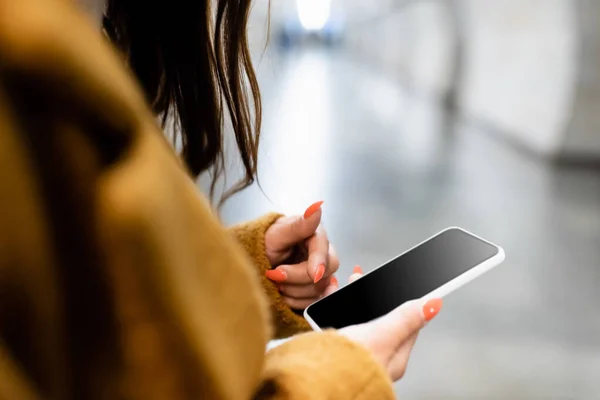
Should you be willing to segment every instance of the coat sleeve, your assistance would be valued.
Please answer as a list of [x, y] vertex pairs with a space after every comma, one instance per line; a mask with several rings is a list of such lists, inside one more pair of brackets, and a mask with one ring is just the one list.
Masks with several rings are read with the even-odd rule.
[[263, 289], [269, 300], [273, 323], [274, 323], [274, 334], [275, 338], [282, 338], [290, 336], [297, 333], [310, 330], [310, 327], [302, 315], [293, 311], [285, 302], [273, 282], [266, 278], [265, 272], [272, 268], [269, 261], [266, 256], [264, 238], [267, 230], [282, 214], [270, 213], [261, 218], [231, 227], [229, 230], [233, 234], [237, 241], [245, 250], [257, 271]]
[[395, 399], [390, 379], [382, 368], [363, 347], [332, 331], [314, 332], [300, 335], [275, 348], [267, 353], [262, 383], [256, 399], [297, 400], [307, 399], [322, 400], [329, 399], [380, 400]]
[[67, 2], [36, 0], [0, 0], [0, 172], [0, 326], [0, 399], [7, 398], [163, 399], [167, 398], [225, 400], [274, 399], [391, 399], [391, 386], [385, 374], [364, 348], [333, 332], [304, 334], [265, 354], [269, 320], [264, 296], [249, 258], [219, 222], [162, 137], [142, 94], [101, 35]]

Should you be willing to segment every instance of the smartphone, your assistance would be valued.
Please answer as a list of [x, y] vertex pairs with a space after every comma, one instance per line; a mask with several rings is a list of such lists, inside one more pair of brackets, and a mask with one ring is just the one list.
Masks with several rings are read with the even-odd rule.
[[463, 229], [451, 226], [365, 275], [359, 279], [307, 307], [304, 312], [304, 317], [315, 330], [330, 328], [341, 328], [370, 321], [384, 315], [407, 301], [422, 298], [440, 298], [450, 293], [498, 265], [504, 260], [505, 254], [502, 248]]

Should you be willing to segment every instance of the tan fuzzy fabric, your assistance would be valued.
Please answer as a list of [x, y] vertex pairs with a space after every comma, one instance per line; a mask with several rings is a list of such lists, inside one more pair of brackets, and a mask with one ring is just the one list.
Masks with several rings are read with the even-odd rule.
[[[269, 399], [273, 397], [294, 400], [312, 399], [319, 400], [358, 399], [387, 400], [395, 398], [390, 381], [381, 367], [371, 362], [369, 355], [364, 348], [332, 331], [316, 333], [308, 333], [300, 335], [270, 351], [263, 374], [264, 383], [259, 398]], [[361, 371], [360, 376], [355, 373]]]
[[310, 327], [304, 318], [289, 308], [285, 303], [281, 295], [273, 282], [266, 278], [265, 272], [272, 268], [265, 254], [265, 245], [264, 240], [266, 231], [282, 214], [270, 213], [259, 219], [235, 226], [229, 229], [235, 236], [238, 241], [245, 249], [258, 271], [259, 277], [264, 290], [270, 301], [275, 332], [274, 331], [275, 338], [284, 338], [297, 333], [310, 330]]
[[[247, 254], [219, 222], [165, 140], [136, 83], [100, 32], [68, 2], [51, 0], [0, 0], [0, 400], [43, 399], [65, 400], [144, 399], [197, 399], [240, 400], [259, 399], [390, 399], [391, 386], [384, 372], [364, 349], [333, 333], [308, 333], [265, 355], [265, 347], [270, 336], [268, 300]], [[258, 253], [262, 247], [256, 242], [246, 241]]]

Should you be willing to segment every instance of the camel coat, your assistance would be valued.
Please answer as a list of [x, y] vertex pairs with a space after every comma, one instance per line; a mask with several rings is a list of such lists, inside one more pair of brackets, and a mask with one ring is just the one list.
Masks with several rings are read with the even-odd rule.
[[390, 380], [365, 349], [334, 332], [304, 333], [265, 354], [265, 346], [270, 337], [282, 337], [307, 329], [306, 321], [286, 307], [273, 285], [263, 277], [270, 266], [264, 253], [264, 232], [277, 217], [276, 213], [227, 231], [219, 222], [163, 136], [131, 75], [99, 31], [67, 2], [44, 0], [0, 0], [0, 400], [44, 399], [393, 399]]

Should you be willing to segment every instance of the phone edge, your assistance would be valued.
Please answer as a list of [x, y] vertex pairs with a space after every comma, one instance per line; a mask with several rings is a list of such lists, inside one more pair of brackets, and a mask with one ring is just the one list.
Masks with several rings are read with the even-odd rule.
[[[348, 284], [344, 288], [361, 279], [365, 276], [388, 264], [388, 263], [420, 246], [428, 241], [445, 232], [452, 229], [456, 229], [468, 234], [494, 247], [498, 250], [497, 254], [472, 268], [429, 293], [419, 298], [425, 300], [435, 298], [442, 298], [446, 296], [502, 263], [505, 259], [505, 252], [503, 248], [463, 228], [455, 226], [450, 226], [440, 231], [405, 251], [392, 258], [365, 274], [360, 278], [353, 282]], [[321, 329], [313, 320], [308, 313], [309, 308], [313, 305], [324, 299], [323, 297], [310, 305], [303, 311], [303, 316], [314, 331], [321, 331]]]
[[307, 311], [310, 306], [309, 306], [304, 310], [303, 315], [304, 317], [310, 326], [313, 330], [314, 331], [321, 331], [321, 329], [314, 321], [309, 315]]

